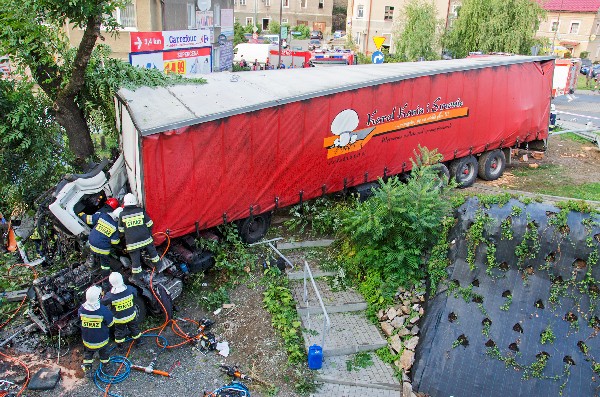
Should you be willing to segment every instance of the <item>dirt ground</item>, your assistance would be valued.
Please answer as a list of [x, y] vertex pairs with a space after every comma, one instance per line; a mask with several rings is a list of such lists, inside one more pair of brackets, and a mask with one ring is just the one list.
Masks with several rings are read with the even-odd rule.
[[570, 139], [563, 135], [550, 136], [548, 143], [548, 148], [542, 159], [535, 159], [530, 152], [525, 162], [522, 156], [527, 152], [521, 151], [518, 159], [513, 159], [513, 163], [507, 167], [503, 176], [495, 181], [477, 181], [486, 185], [502, 187], [510, 189], [527, 191], [537, 193], [545, 190], [550, 186], [565, 184], [579, 185], [587, 183], [600, 183], [600, 149], [594, 144], [590, 142], [581, 142]]
[[[281, 339], [272, 328], [270, 314], [263, 309], [262, 298], [263, 287], [259, 282], [261, 271], [258, 263], [248, 282], [237, 287], [230, 295], [231, 303], [235, 306], [223, 310], [217, 315], [205, 312], [198, 303], [198, 297], [187, 290], [178, 304], [180, 309], [179, 316], [198, 319], [206, 315], [216, 321], [213, 330], [218, 339], [228, 341], [231, 351], [227, 359], [212, 352], [205, 355], [187, 346], [160, 355], [158, 365], [163, 369], [168, 369], [179, 362], [181, 366], [174, 366], [174, 379], [158, 378], [138, 372], [114, 389], [124, 397], [142, 394], [149, 396], [201, 396], [203, 391], [218, 386], [229, 379], [218, 371], [218, 364], [239, 365], [242, 370], [259, 380], [251, 386], [253, 396], [275, 396], [289, 397], [298, 395], [294, 390], [294, 383], [304, 375], [288, 365], [285, 350]], [[549, 139], [548, 150], [542, 159], [533, 159], [530, 155], [528, 161], [519, 161], [508, 167], [504, 176], [497, 181], [483, 183], [508, 189], [535, 191], [549, 182], [546, 178], [556, 178], [557, 183], [566, 182], [576, 184], [600, 182], [600, 150], [592, 144], [573, 141], [562, 136], [554, 136]], [[71, 397], [103, 395], [94, 385], [82, 378], [82, 373], [80, 369], [81, 345], [75, 340], [60, 361], [63, 376], [57, 390], [44, 392], [25, 392], [30, 396], [67, 396]], [[56, 347], [49, 346], [39, 339], [39, 343], [27, 346], [17, 342], [8, 352], [17, 353], [33, 372], [44, 365], [55, 365], [57, 352]], [[0, 358], [0, 379], [23, 380], [24, 373], [21, 368]], [[532, 164], [538, 164], [541, 172], [545, 165], [552, 169], [551, 173], [519, 172], [530, 168]], [[151, 351], [137, 355], [137, 360], [144, 362], [152, 357]], [[280, 223], [270, 234], [287, 235]]]

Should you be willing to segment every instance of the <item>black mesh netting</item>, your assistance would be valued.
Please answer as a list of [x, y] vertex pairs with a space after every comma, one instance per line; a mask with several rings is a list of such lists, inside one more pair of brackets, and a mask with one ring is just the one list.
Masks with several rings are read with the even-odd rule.
[[600, 391], [600, 354], [598, 309], [599, 283], [600, 216], [562, 210], [553, 206], [533, 203], [528, 205], [513, 199], [501, 207], [496, 205], [486, 208], [476, 199], [470, 199], [458, 210], [456, 226], [450, 232], [449, 241], [453, 241], [449, 254], [452, 264], [448, 270], [449, 282], [439, 287], [437, 295], [429, 300], [422, 326], [422, 334], [412, 372], [414, 389], [434, 396], [483, 396], [487, 397], [528, 396], [596, 396]]

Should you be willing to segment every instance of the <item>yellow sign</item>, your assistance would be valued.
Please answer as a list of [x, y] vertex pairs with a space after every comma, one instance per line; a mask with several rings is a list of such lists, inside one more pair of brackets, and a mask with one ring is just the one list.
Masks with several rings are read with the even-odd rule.
[[386, 38], [382, 36], [374, 36], [373, 39], [375, 45], [378, 51], [379, 50], [380, 50], [383, 43], [385, 42]]

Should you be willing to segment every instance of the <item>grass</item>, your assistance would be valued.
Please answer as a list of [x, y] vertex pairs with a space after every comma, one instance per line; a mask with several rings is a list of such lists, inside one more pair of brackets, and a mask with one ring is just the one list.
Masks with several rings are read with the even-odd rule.
[[[590, 87], [586, 85], [586, 76], [579, 74], [578, 77], [577, 81], [577, 85], [576, 89], [579, 90], [590, 90], [592, 86], [591, 85], [593, 83], [590, 83]], [[592, 82], [592, 80], [589, 81]]]
[[562, 174], [564, 167], [559, 165], [545, 164], [535, 169], [527, 167], [512, 168], [511, 172], [516, 176], [524, 179], [523, 184], [520, 188], [532, 192], [556, 196], [561, 196], [584, 200], [597, 200], [600, 195], [600, 182], [592, 182], [581, 184], [575, 184]]

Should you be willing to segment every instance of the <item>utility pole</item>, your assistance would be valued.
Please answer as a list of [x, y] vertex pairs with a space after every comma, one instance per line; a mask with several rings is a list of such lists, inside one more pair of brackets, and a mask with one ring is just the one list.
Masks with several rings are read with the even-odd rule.
[[281, 60], [282, 42], [281, 32], [282, 30], [282, 18], [283, 0], [280, 0], [279, 22], [279, 35], [278, 54], [278, 61], [277, 68], [279, 68], [281, 64]]
[[258, 23], [257, 22], [257, 4], [258, 0], [254, 0], [254, 21], [253, 32], [257, 33], [258, 28], [257, 27]]

